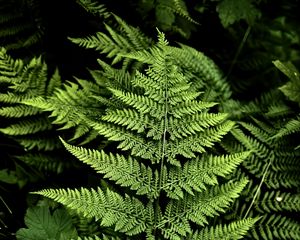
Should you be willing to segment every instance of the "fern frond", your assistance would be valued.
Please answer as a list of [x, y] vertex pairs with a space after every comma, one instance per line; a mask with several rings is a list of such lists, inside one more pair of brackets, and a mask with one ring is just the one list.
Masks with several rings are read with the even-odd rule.
[[171, 162], [177, 154], [182, 155], [187, 158], [191, 158], [195, 157], [194, 151], [195, 152], [203, 153], [206, 152], [205, 147], [210, 148], [214, 145], [215, 142], [219, 142], [223, 136], [227, 134], [231, 130], [235, 123], [228, 121], [222, 124], [221, 124], [215, 128], [210, 128], [206, 129], [203, 133], [196, 134], [192, 136], [187, 137], [183, 139], [177, 139], [174, 141], [169, 143], [167, 147], [167, 151]]
[[[40, 16], [41, 10], [38, 1], [26, 1], [20, 2], [11, 1], [5, 3], [1, 1], [0, 16], [0, 37], [1, 45], [8, 49], [20, 49], [29, 48], [35, 45], [42, 40], [44, 34], [44, 30], [43, 21], [41, 15]], [[35, 4], [31, 3], [35, 2]]]
[[16, 105], [18, 106], [8, 107], [4, 107], [0, 108], [0, 116], [1, 116], [9, 118], [19, 118], [24, 117], [37, 115], [40, 111], [39, 109], [24, 105]]
[[[107, 153], [103, 151], [73, 146], [63, 142], [69, 152], [107, 178], [115, 185], [125, 188], [126, 193], [122, 196], [107, 187], [106, 193], [99, 188], [95, 190], [88, 190], [84, 188], [72, 190], [68, 189], [44, 190], [35, 193], [48, 197], [77, 211], [81, 216], [94, 217], [101, 220], [100, 225], [110, 228], [114, 226], [116, 231], [122, 232], [129, 236], [139, 234], [138, 238], [146, 237], [152, 240], [159, 238], [174, 239], [182, 239], [193, 234], [198, 225], [203, 226], [209, 222], [208, 218], [217, 216], [226, 210], [230, 205], [240, 194], [248, 181], [244, 177], [240, 180], [218, 183], [224, 177], [229, 177], [241, 162], [247, 158], [251, 150], [241, 149], [230, 155], [212, 155], [220, 152], [217, 144], [228, 132], [234, 128], [235, 122], [227, 120], [227, 114], [210, 113], [211, 108], [217, 105], [214, 101], [203, 101], [198, 90], [193, 84], [193, 79], [192, 75], [185, 76], [183, 69], [176, 59], [176, 53], [165, 38], [163, 33], [158, 32], [158, 43], [151, 48], [119, 55], [120, 57], [136, 61], [146, 66], [133, 76], [125, 73], [124, 68], [120, 71], [115, 70], [103, 62], [99, 62], [104, 71], [92, 72], [95, 76], [97, 84], [107, 89], [112, 93], [107, 95], [95, 94], [92, 98], [103, 102], [108, 101], [107, 96], [113, 102], [102, 116], [98, 118], [82, 117], [87, 125], [110, 141], [117, 142], [120, 151]], [[125, 76], [126, 81], [118, 80], [114, 84], [112, 80], [114, 75], [120, 77]], [[206, 66], [202, 70], [204, 79]], [[141, 201], [136, 199], [144, 200], [145, 206]]]
[[61, 125], [63, 126], [59, 129], [67, 129], [75, 127], [76, 129], [74, 134], [73, 139], [77, 139], [83, 136], [91, 131], [91, 128], [85, 124], [84, 118], [100, 118], [102, 104], [95, 101], [92, 94], [101, 92], [101, 89], [95, 84], [87, 84], [79, 79], [78, 81], [83, 87], [81, 90], [78, 85], [74, 83], [70, 83], [65, 85], [65, 89], [59, 89], [54, 92], [53, 96], [45, 99], [41, 97], [32, 98], [28, 100], [24, 100], [23, 103], [29, 105], [38, 109], [39, 108], [44, 111], [51, 112], [50, 117], [54, 119], [51, 123]]
[[272, 139], [277, 138], [281, 138], [283, 137], [300, 131], [300, 119], [299, 115], [296, 119], [292, 119], [287, 122], [283, 127], [272, 137]]
[[126, 104], [136, 109], [140, 112], [144, 114], [149, 113], [155, 117], [160, 118], [163, 116], [164, 112], [162, 108], [156, 102], [149, 98], [132, 93], [126, 93], [119, 90], [114, 89], [110, 89], [113, 94], [122, 101]]
[[120, 238], [116, 237], [111, 237], [104, 235], [103, 235], [101, 239], [99, 236], [95, 236], [91, 237], [92, 236], [86, 237], [79, 237], [76, 239], [71, 239], [74, 240], [121, 240]]
[[191, 237], [187, 238], [187, 240], [203, 240], [220, 239], [225, 240], [238, 239], [242, 239], [258, 220], [257, 218], [249, 218], [247, 219], [238, 221], [231, 223], [227, 225], [218, 225], [215, 227], [206, 227], [203, 229], [194, 233]]
[[29, 166], [32, 166], [41, 171], [51, 172], [60, 173], [67, 167], [67, 164], [63, 162], [61, 158], [56, 156], [52, 156], [48, 154], [43, 153], [33, 154], [30, 153], [22, 156], [18, 156], [16, 157], [25, 163]]
[[125, 151], [131, 149], [131, 154], [134, 156], [141, 157], [145, 159], [151, 159], [152, 162], [158, 161], [159, 157], [159, 153], [160, 151], [158, 146], [154, 142], [149, 140], [147, 141], [141, 136], [128, 132], [124, 129], [119, 127], [119, 128], [112, 124], [103, 123], [97, 122], [99, 123], [90, 123], [91, 126], [100, 134], [112, 141], [118, 141], [122, 142], [117, 147]]
[[87, 149], [80, 147], [72, 146], [63, 141], [63, 143], [67, 150], [83, 162], [89, 165], [93, 168], [99, 173], [104, 174], [104, 177], [116, 182], [119, 186], [129, 187], [133, 190], [136, 190], [138, 195], [147, 194], [151, 198], [157, 196], [158, 190], [153, 188], [154, 182], [155, 182], [154, 178], [157, 178], [157, 174], [154, 174], [151, 169], [140, 163], [136, 160], [130, 157], [126, 158], [124, 156], [117, 154], [113, 155], [111, 152], [108, 156], [104, 151], [99, 151]]
[[207, 190], [207, 185], [214, 185], [218, 184], [217, 176], [225, 177], [227, 175], [233, 172], [236, 167], [249, 156], [249, 152], [243, 152], [230, 155], [222, 156], [203, 155], [201, 159], [196, 158], [184, 164], [182, 170], [177, 167], [174, 167], [169, 170], [168, 176], [165, 183], [163, 183], [162, 188], [166, 192], [168, 197], [177, 199], [182, 198], [183, 194], [182, 188], [190, 194], [194, 196], [194, 191], [201, 192]]
[[93, 15], [98, 16], [105, 18], [105, 19], [110, 17], [110, 14], [106, 8], [105, 5], [101, 4], [100, 5], [97, 1], [91, 0], [76, 0], [77, 3], [81, 6], [88, 12], [92, 13]]
[[110, 226], [115, 225], [115, 231], [126, 232], [132, 231], [130, 235], [135, 235], [145, 230], [147, 226], [146, 221], [147, 223], [146, 209], [139, 200], [126, 196], [125, 198], [118, 194], [108, 189], [104, 193], [100, 188], [90, 190], [83, 188], [79, 190], [63, 189], [56, 189], [42, 190], [34, 193], [50, 198], [69, 207], [67, 208], [73, 209], [87, 217], [94, 217], [97, 219], [101, 219], [101, 226]]
[[288, 211], [299, 212], [300, 210], [300, 195], [296, 194], [286, 193], [278, 191], [272, 191], [270, 192], [264, 192], [264, 194], [259, 197], [257, 202], [256, 202], [255, 206], [258, 211], [268, 213], [277, 212]]
[[26, 136], [27, 135], [20, 137], [19, 135], [16, 140], [23, 146], [25, 150], [30, 150], [34, 149], [47, 151], [51, 151], [56, 149], [61, 148], [61, 145], [57, 138], [57, 137], [48, 136], [44, 135], [45, 136], [39, 135], [32, 135]]
[[242, 179], [240, 182], [232, 183], [228, 183], [220, 186], [216, 186], [203, 193], [198, 193], [194, 196], [188, 195], [184, 199], [178, 200], [172, 200], [167, 204], [165, 212], [161, 221], [158, 225], [164, 235], [168, 239], [174, 239], [174, 236], [179, 237], [180, 235], [185, 236], [189, 233], [191, 233], [191, 229], [190, 225], [187, 220], [189, 220], [201, 226], [203, 226], [208, 223], [207, 218], [208, 216], [213, 217], [211, 216], [219, 215], [219, 212], [223, 212], [223, 209], [229, 206], [229, 203], [233, 201], [233, 199], [237, 198], [242, 190], [246, 185], [248, 181], [246, 179]]
[[[85, 48], [91, 48], [102, 53], [107, 54], [107, 58], [113, 58], [112, 65], [124, 59], [119, 54], [126, 54], [126, 53], [144, 49], [148, 47], [152, 44], [152, 41], [147, 37], [137, 28], [130, 26], [118, 17], [114, 16], [121, 29], [119, 32], [107, 25], [105, 27], [109, 35], [101, 32], [98, 32], [94, 35], [84, 38], [69, 38], [72, 42], [81, 46]], [[126, 65], [129, 63], [125, 63], [125, 67]]]
[[148, 115], [146, 115], [142, 114], [137, 111], [130, 109], [125, 109], [121, 110], [117, 109], [118, 110], [114, 110], [108, 111], [102, 119], [105, 121], [113, 123], [122, 126], [126, 126], [126, 129], [134, 130], [138, 132], [139, 133], [145, 132], [145, 128], [156, 128], [154, 121], [149, 119]]
[[0, 129], [0, 133], [1, 132], [8, 135], [22, 135], [33, 134], [42, 131], [49, 130], [51, 129], [51, 125], [49, 121], [43, 117], [41, 118], [40, 118], [29, 120], [25, 120], [19, 123], [13, 124], [5, 128]]
[[[16, 60], [11, 58], [7, 53], [6, 49], [2, 47], [1, 46], [0, 53], [0, 65], [1, 77], [0, 79], [2, 79], [2, 77], [10, 77], [17, 76], [18, 73], [22, 70], [23, 66], [23, 61], [19, 59]], [[8, 82], [12, 83], [11, 81]]]
[[263, 239], [263, 240], [278, 239], [282, 239], [299, 240], [300, 238], [300, 227], [299, 223], [284, 216], [276, 215], [265, 215], [261, 218], [257, 224], [258, 227], [254, 228], [249, 232], [251, 235], [252, 239], [258, 240]]

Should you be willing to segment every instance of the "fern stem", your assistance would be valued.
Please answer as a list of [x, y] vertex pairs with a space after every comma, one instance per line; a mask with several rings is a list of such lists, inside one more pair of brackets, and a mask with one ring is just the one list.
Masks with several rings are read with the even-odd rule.
[[255, 194], [247, 211], [244, 217], [242, 218], [245, 219], [247, 217], [250, 212], [250, 211], [254, 204], [256, 199], [257, 198], [263, 183], [264, 183], [264, 181], [267, 175], [269, 169], [271, 165], [273, 160], [270, 160], [267, 166], [266, 167], [261, 180], [257, 190], [256, 190]]
[[9, 212], [11, 215], [12, 213], [12, 211], [11, 210], [2, 197], [0, 195], [0, 200], [1, 200], [3, 204]]
[[[166, 81], [165, 86], [165, 105], [164, 124], [164, 129], [162, 143], [162, 154], [160, 166], [160, 174], [159, 185], [159, 189], [163, 188], [162, 187], [162, 183], [164, 171], [165, 152], [165, 147], [167, 139], [167, 132], [168, 114], [168, 81]], [[156, 201], [155, 210], [155, 222], [154, 220], [155, 226], [157, 226], [158, 214], [160, 203], [159, 205], [160, 199], [160, 197], [158, 197]]]
[[[0, 223], [2, 224], [4, 228], [8, 228], [8, 227], [0, 217]], [[1, 236], [6, 236], [4, 234], [0, 233], [1, 235], [0, 236], [3, 235]], [[2, 229], [0, 226], [0, 231]]]
[[249, 24], [248, 26], [241, 42], [239, 46], [232, 62], [229, 69], [227, 74], [225, 78], [226, 81], [232, 72], [234, 67], [241, 52], [249, 36], [251, 30], [251, 26]]

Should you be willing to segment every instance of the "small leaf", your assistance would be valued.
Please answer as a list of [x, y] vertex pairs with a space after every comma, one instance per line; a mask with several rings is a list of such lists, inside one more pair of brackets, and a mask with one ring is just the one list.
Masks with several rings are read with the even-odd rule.
[[278, 60], [274, 61], [273, 60], [273, 64], [284, 74], [291, 80], [284, 85], [279, 88], [283, 93], [283, 94], [291, 100], [300, 104], [300, 82], [299, 73], [295, 66], [290, 62], [288, 62], [284, 63]]
[[18, 179], [16, 175], [15, 171], [10, 171], [7, 169], [4, 169], [0, 170], [0, 181], [3, 182], [10, 184], [14, 184], [18, 182]]
[[234, 23], [243, 19], [247, 21], [247, 23], [251, 25], [261, 14], [259, 10], [253, 5], [251, 0], [223, 0], [217, 5], [217, 9], [216, 9], [219, 14], [219, 18], [220, 18], [222, 24], [225, 28]]
[[71, 217], [68, 215], [67, 211], [62, 209], [58, 209], [54, 211], [52, 216], [48, 207], [34, 207], [28, 209], [25, 218], [25, 223], [28, 228], [22, 228], [17, 231], [16, 235], [18, 240], [67, 240], [78, 236], [72, 223]]

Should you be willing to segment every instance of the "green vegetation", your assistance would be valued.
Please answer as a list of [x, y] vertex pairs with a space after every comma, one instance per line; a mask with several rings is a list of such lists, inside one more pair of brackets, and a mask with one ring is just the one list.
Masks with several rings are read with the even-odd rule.
[[300, 35], [297, 9], [300, 3], [296, 0], [275, 3], [267, 0], [205, 0], [197, 1], [175, 0], [87, 0], [51, 1], [19, 0], [0, 0], [0, 148], [1, 152], [0, 187], [0, 239], [37, 240], [104, 240], [141, 239], [156, 240], [264, 239], [300, 239], [300, 223], [298, 217], [300, 209], [300, 144], [299, 140], [300, 124], [299, 106], [300, 102]]

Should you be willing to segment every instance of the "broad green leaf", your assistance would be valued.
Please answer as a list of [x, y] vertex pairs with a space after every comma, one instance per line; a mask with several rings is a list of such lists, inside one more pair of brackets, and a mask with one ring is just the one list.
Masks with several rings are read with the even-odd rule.
[[72, 224], [72, 221], [66, 210], [60, 209], [55, 210], [53, 214], [51, 214], [48, 207], [34, 207], [28, 209], [25, 218], [25, 223], [28, 228], [22, 228], [17, 231], [16, 235], [18, 240], [68, 240], [72, 238], [76, 238], [77, 236], [76, 230]]

